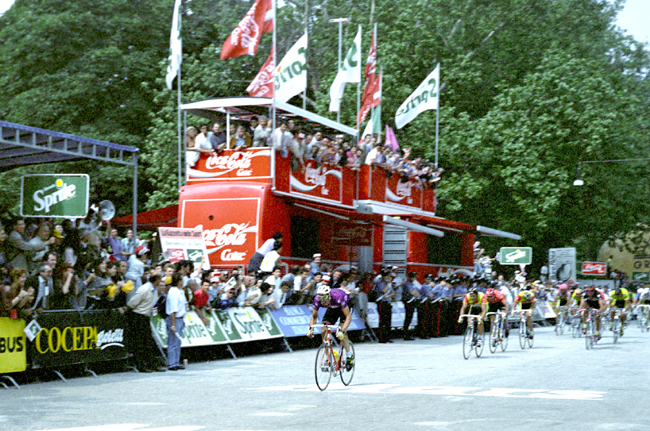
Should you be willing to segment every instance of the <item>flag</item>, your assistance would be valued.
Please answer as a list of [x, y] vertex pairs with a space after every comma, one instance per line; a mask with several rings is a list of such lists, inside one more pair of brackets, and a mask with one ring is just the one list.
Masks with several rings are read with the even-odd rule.
[[360, 83], [360, 72], [361, 30], [361, 26], [359, 26], [358, 32], [351, 47], [347, 53], [332, 85], [330, 91], [331, 100], [329, 110], [331, 112], [339, 112], [341, 100], [347, 82], [356, 83]]
[[373, 106], [371, 112], [371, 117], [373, 124], [373, 133], [381, 133], [381, 105], [383, 74], [381, 71], [377, 80], [377, 88], [373, 95], [373, 100], [371, 106]]
[[357, 125], [361, 124], [365, 119], [369, 111], [379, 103], [379, 101], [375, 99], [375, 94], [379, 89], [379, 83], [376, 77], [376, 25], [373, 34], [372, 41], [365, 68], [365, 85], [361, 103], [361, 107], [357, 119]]
[[224, 43], [221, 50], [220, 59], [234, 58], [243, 55], [255, 55], [261, 38], [261, 34], [273, 31], [272, 0], [256, 0], [252, 7]]
[[306, 90], [307, 81], [306, 58], [306, 54], [308, 39], [306, 32], [290, 49], [275, 70], [274, 83], [275, 81], [275, 100], [281, 102], [286, 102], [292, 97]]
[[274, 73], [273, 48], [270, 55], [254, 79], [246, 90], [251, 97], [273, 97], [273, 79]]
[[169, 64], [167, 70], [166, 81], [168, 90], [172, 90], [173, 79], [177, 76], [181, 66], [182, 60], [182, 40], [180, 35], [182, 22], [179, 15], [180, 15], [181, 0], [176, 0], [175, 2], [170, 39], [170, 47]]
[[404, 102], [397, 111], [395, 118], [396, 127], [400, 129], [411, 121], [424, 111], [438, 108], [439, 78], [440, 66], [438, 64], [432, 73], [428, 75], [424, 81], [420, 85]]
[[388, 146], [391, 147], [392, 151], [396, 151], [400, 148], [399, 147], [396, 137], [392, 128], [387, 125], [386, 126], [386, 135], [385, 142], [384, 146]]
[[374, 132], [373, 121], [372, 116], [371, 118], [367, 124], [361, 136], [363, 138], [365, 138], [365, 136], [370, 135], [372, 136]]

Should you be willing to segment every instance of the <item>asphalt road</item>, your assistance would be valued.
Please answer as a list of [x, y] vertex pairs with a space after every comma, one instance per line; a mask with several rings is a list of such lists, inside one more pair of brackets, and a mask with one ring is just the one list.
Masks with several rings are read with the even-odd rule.
[[593, 350], [587, 351], [583, 339], [574, 339], [570, 335], [556, 336], [551, 327], [537, 328], [534, 348], [521, 350], [514, 330], [506, 352], [490, 353], [486, 346], [481, 358], [462, 359], [462, 337], [409, 341], [395, 340], [394, 344], [356, 343], [357, 367], [351, 386], [345, 387], [335, 378], [325, 392], [318, 391], [314, 381], [314, 349], [189, 364], [185, 371], [145, 374], [124, 372], [23, 385], [20, 389], [0, 389], [0, 430], [152, 431], [233, 430], [307, 430], [330, 429], [361, 430], [465, 430], [469, 429], [534, 430], [649, 430], [650, 422], [646, 403], [650, 394], [650, 368], [646, 365], [650, 347], [650, 333], [643, 333], [633, 324], [615, 345], [609, 331]]

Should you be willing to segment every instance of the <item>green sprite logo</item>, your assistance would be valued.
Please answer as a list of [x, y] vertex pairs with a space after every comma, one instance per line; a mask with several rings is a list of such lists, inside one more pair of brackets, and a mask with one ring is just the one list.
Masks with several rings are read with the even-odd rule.
[[34, 207], [34, 211], [39, 212], [49, 213], [51, 207], [55, 204], [69, 200], [76, 196], [76, 188], [74, 184], [67, 184], [61, 179], [57, 179], [55, 184], [48, 186], [38, 190], [33, 193], [33, 199], [35, 203]]

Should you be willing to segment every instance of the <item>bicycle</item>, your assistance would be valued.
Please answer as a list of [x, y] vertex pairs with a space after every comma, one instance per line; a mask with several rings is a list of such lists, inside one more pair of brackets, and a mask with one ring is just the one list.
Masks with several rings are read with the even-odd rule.
[[519, 342], [521, 349], [525, 349], [527, 344], [531, 349], [533, 346], [533, 335], [529, 329], [527, 323], [527, 319], [526, 314], [530, 314], [535, 310], [531, 309], [525, 310], [519, 310], [520, 314], [519, 333]]
[[650, 328], [650, 305], [645, 304], [637, 305], [637, 318], [638, 324], [642, 332], [647, 332]]
[[588, 312], [585, 324], [585, 337], [586, 349], [589, 350], [593, 348], [594, 344], [598, 341], [598, 337], [596, 335], [596, 317], [597, 319], [599, 314], [598, 310], [591, 308]]
[[571, 323], [572, 333], [573, 338], [579, 338], [583, 335], [582, 331], [582, 327], [583, 315], [585, 310], [577, 310], [573, 315], [571, 319]]
[[619, 308], [613, 308], [609, 311], [614, 311], [614, 316], [611, 323], [611, 328], [610, 328], [613, 333], [613, 341], [615, 344], [622, 333], [622, 323], [620, 318], [623, 310]]
[[559, 306], [558, 308], [558, 312], [556, 318], [555, 332], [558, 336], [563, 334], [567, 319], [567, 313], [566, 306]]
[[480, 357], [483, 351], [484, 334], [479, 336], [477, 322], [481, 325], [482, 321], [479, 315], [464, 314], [459, 316], [459, 320], [463, 318], [467, 318], [468, 322], [463, 341], [463, 357], [467, 360], [471, 354], [472, 350], [474, 350], [476, 357]]
[[505, 325], [505, 312], [489, 312], [486, 314], [486, 318], [491, 315], [495, 315], [495, 322], [491, 325], [490, 330], [490, 342], [489, 347], [491, 353], [495, 353], [499, 344], [503, 352], [507, 349], [508, 339], [504, 332], [506, 332]]
[[356, 364], [356, 357], [353, 343], [348, 340], [350, 348], [350, 354], [354, 359], [350, 365], [344, 360], [344, 347], [331, 334], [336, 332], [339, 328], [337, 325], [330, 325], [318, 324], [311, 327], [314, 328], [321, 328], [326, 332], [325, 339], [319, 347], [317, 351], [315, 363], [315, 376], [317, 387], [323, 392], [328, 386], [332, 377], [340, 376], [342, 383], [347, 387], [351, 382], [353, 377]]

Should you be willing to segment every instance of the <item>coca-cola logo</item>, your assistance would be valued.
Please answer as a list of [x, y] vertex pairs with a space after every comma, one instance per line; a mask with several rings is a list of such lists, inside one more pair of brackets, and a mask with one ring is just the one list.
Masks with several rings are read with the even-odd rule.
[[410, 197], [411, 195], [411, 189], [414, 185], [414, 183], [410, 181], [406, 182], [397, 181], [396, 192], [398, 196], [406, 197]]
[[605, 271], [606, 265], [601, 263], [588, 263], [584, 262], [582, 266], [582, 272], [585, 273], [592, 273], [605, 274]]
[[[255, 3], [233, 32], [231, 36], [231, 41], [233, 45], [240, 45], [244, 48], [248, 48], [255, 45], [260, 36], [260, 29], [254, 18], [257, 3]], [[241, 43], [239, 43], [239, 38], [241, 38]]]
[[235, 223], [229, 223], [218, 229], [211, 229], [203, 231], [204, 240], [207, 247], [216, 247], [215, 251], [225, 246], [234, 245], [243, 245], [246, 241], [246, 235], [250, 222], [248, 223], [243, 223], [239, 224]]
[[251, 161], [253, 154], [250, 150], [245, 152], [234, 152], [229, 155], [214, 155], [208, 158], [206, 162], [206, 169], [213, 170], [220, 170], [231, 171], [237, 169], [250, 169], [251, 165]]
[[315, 168], [307, 167], [305, 170], [305, 182], [311, 184], [318, 186], [325, 186], [326, 182], [326, 176], [323, 167], [319, 167]]

